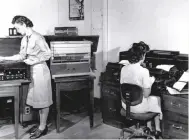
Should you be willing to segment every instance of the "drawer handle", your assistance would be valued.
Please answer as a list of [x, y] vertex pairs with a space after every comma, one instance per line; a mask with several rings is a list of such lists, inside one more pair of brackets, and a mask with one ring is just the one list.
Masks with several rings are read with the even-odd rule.
[[188, 106], [187, 105], [183, 105], [184, 108], [188, 108]]
[[115, 95], [115, 92], [110, 92], [111, 95]]
[[171, 105], [176, 107], [180, 107], [180, 104], [175, 103], [171, 102]]
[[114, 112], [116, 112], [116, 109], [109, 108], [109, 111]]
[[181, 126], [177, 126], [173, 124], [172, 127], [177, 129], [181, 129], [182, 131], [183, 127]]

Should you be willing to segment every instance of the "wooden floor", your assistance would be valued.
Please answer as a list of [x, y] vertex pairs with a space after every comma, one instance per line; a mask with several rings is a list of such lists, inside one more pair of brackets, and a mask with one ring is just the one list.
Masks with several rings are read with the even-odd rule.
[[[62, 131], [58, 134], [56, 133], [55, 124], [55, 122], [53, 121], [49, 123], [48, 124], [49, 130], [46, 136], [41, 137], [41, 139], [115, 139], [119, 138], [120, 133], [120, 129], [104, 124], [103, 125], [101, 114], [100, 112], [96, 112], [94, 115], [94, 127], [91, 129], [90, 130], [89, 123], [89, 119], [86, 113], [74, 114], [63, 116], [61, 120], [61, 127], [60, 131]], [[26, 128], [22, 128], [21, 125], [19, 129], [20, 135], [19, 133], [20, 139], [27, 139], [29, 138], [29, 134], [26, 132], [34, 125], [31, 125]], [[14, 139], [14, 134], [10, 134], [10, 135], [2, 137], [0, 138], [3, 139]]]

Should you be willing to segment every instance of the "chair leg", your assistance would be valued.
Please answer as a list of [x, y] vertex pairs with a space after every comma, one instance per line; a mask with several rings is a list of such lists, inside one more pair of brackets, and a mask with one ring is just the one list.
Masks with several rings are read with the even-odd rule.
[[135, 133], [133, 133], [126, 138], [127, 140], [133, 138], [135, 135]]
[[139, 129], [140, 127], [140, 123], [137, 123], [136, 125], [136, 129]]
[[120, 138], [118, 139], [124, 139], [124, 131], [122, 129], [120, 133]]
[[[120, 133], [120, 138], [119, 139], [130, 139], [136, 136], [138, 137], [142, 136], [143, 137], [144, 136], [148, 138], [146, 139], [151, 139], [156, 140], [156, 139], [153, 135], [145, 133], [144, 130], [145, 126], [144, 128], [138, 128], [138, 126], [136, 127], [139, 129], [131, 128], [123, 128]], [[124, 132], [132, 133], [127, 137], [125, 138], [124, 136]]]
[[125, 132], [131, 133], [135, 132], [135, 129], [131, 128], [124, 128], [122, 129], [124, 133]]
[[142, 135], [147, 137], [147, 139], [151, 139], [150, 138], [154, 140], [155, 140], [157, 139], [153, 136], [145, 133]]
[[124, 133], [119, 139], [130, 139], [135, 136], [135, 133], [130, 134], [127, 138], [124, 137]]
[[142, 134], [144, 136], [148, 138], [146, 139], [151, 139], [156, 140], [155, 136], [154, 136], [147, 132], [149, 131], [144, 132], [146, 131], [144, 130], [148, 127], [143, 127], [142, 130], [143, 131]]
[[124, 132], [132, 133], [130, 134], [132, 135], [135, 131], [135, 129], [131, 128], [123, 128], [120, 133], [120, 139], [124, 139]]

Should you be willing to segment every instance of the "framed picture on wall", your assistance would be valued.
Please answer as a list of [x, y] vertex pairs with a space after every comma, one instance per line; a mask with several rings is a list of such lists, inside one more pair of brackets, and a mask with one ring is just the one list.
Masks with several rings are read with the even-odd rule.
[[84, 20], [84, 0], [69, 0], [69, 19], [72, 20]]

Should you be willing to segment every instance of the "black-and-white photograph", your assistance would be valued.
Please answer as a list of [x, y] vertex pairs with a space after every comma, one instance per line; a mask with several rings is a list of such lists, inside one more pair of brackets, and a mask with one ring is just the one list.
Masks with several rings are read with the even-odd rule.
[[188, 95], [189, 71], [188, 67], [189, 45], [189, 0], [5, 0], [0, 2], [0, 15], [1, 19], [0, 26], [0, 139], [122, 139], [188, 139]]
[[84, 0], [69, 0], [69, 19], [72, 20], [84, 20]]

